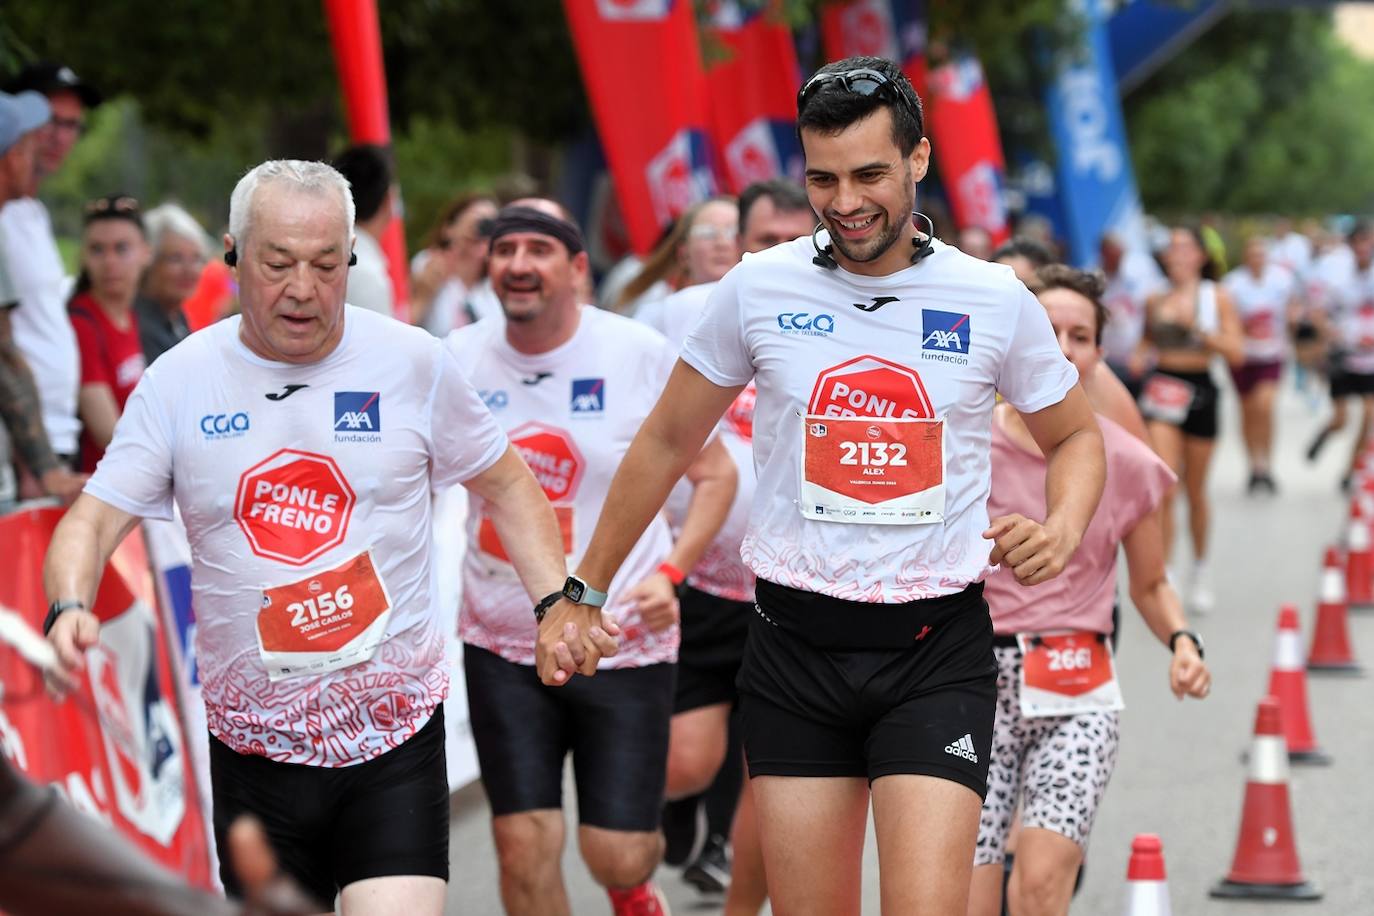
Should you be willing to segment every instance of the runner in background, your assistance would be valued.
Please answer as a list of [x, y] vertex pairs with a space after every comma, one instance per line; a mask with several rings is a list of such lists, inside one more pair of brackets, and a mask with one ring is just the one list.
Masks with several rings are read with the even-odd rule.
[[[1187, 501], [1193, 561], [1184, 586], [1188, 609], [1203, 614], [1215, 604], [1206, 567], [1209, 514], [1206, 480], [1219, 428], [1219, 393], [1209, 371], [1214, 356], [1220, 355], [1233, 367], [1244, 361], [1243, 340], [1239, 317], [1228, 293], [1216, 282], [1217, 269], [1195, 228], [1174, 228], [1163, 261], [1170, 289], [1147, 300], [1146, 329], [1140, 348], [1154, 347], [1157, 366], [1143, 384], [1140, 408], [1147, 421], [1154, 448], [1182, 481]], [[1174, 527], [1173, 500], [1175, 485], [1164, 504], [1163, 525], [1166, 558], [1172, 556]]]
[[[686, 866], [682, 877], [703, 893], [722, 893], [732, 884], [730, 839], [743, 781], [742, 748], [736, 713], [739, 699], [735, 683], [743, 653], [754, 594], [754, 574], [739, 557], [755, 483], [751, 442], [756, 391], [751, 383], [731, 405], [718, 431], [736, 466], [740, 481], [727, 521], [697, 567], [690, 571], [682, 591], [682, 632], [664, 811], [665, 863]], [[743, 256], [810, 234], [816, 221], [803, 187], [787, 179], [774, 179], [746, 186], [739, 199], [739, 250]], [[680, 348], [701, 317], [715, 283], [686, 287], [645, 312], [674, 346]], [[758, 907], [766, 897], [755, 830], [744, 824], [744, 861], [757, 864], [757, 872], [744, 880], [757, 888]], [[665, 507], [672, 523], [680, 524], [692, 492], [681, 482], [674, 489]]]
[[[751, 380], [757, 380], [754, 450], [760, 480], [741, 554], [756, 574], [756, 603], [740, 677], [746, 746], [771, 894], [777, 912], [854, 912], [859, 907], [863, 845], [870, 798], [878, 837], [884, 910], [899, 914], [964, 912], [995, 711], [995, 663], [981, 583], [991, 563], [1006, 561], [1027, 585], [1053, 579], [1072, 555], [1097, 503], [1104, 471], [1101, 437], [1074, 370], [1059, 351], [1043, 309], [1006, 268], [978, 261], [915, 230], [915, 183], [925, 176], [930, 154], [918, 98], [895, 63], [864, 56], [827, 65], [807, 82], [797, 99], [808, 195], [826, 233], [780, 245], [745, 260], [718, 285], [665, 390], [622, 462], [578, 574], [594, 588], [606, 586], [731, 403]], [[988, 427], [998, 391], [1025, 414], [1049, 460], [1046, 523], [986, 516]], [[538, 659], [545, 682], [557, 683], [571, 671], [556, 642], [541, 634]]]
[[421, 326], [440, 337], [481, 317], [475, 309], [489, 298], [475, 295], [490, 286], [486, 283], [486, 266], [489, 241], [485, 233], [498, 208], [495, 198], [480, 192], [460, 196], [446, 206], [434, 229], [428, 246], [413, 257], [411, 263], [412, 294], [410, 303], [412, 323]]
[[[43, 577], [51, 608], [45, 627], [61, 665], [48, 681], [56, 691], [74, 687], [101, 626], [91, 609], [100, 572], [121, 539], [142, 517], [170, 519], [175, 502], [189, 532], [197, 622], [196, 651], [209, 723], [213, 822], [224, 884], [231, 894], [241, 890], [225, 854], [229, 824], [243, 812], [261, 819], [283, 868], [321, 901], [340, 897], [344, 916], [442, 913], [448, 869], [448, 803], [442, 706], [449, 684], [430, 561], [432, 492], [460, 482], [483, 497], [529, 596], [548, 594], [566, 576], [556, 519], [536, 481], [438, 339], [383, 315], [344, 305], [354, 212], [346, 180], [323, 162], [270, 161], [245, 174], [232, 193], [224, 259], [235, 270], [243, 313], [193, 335], [151, 366], [130, 398], [105, 458], [52, 537]], [[615, 650], [614, 632], [597, 610], [560, 608], [543, 625], [580, 634], [561, 650], [572, 663], [592, 665]]]
[[718, 281], [738, 260], [737, 234], [738, 230], [738, 207], [733, 197], [719, 196], [695, 204], [679, 217], [673, 228], [646, 259], [638, 274], [626, 284], [609, 307], [612, 311], [638, 317], [643, 310], [655, 308], [654, 304], [679, 289], [697, 284]]
[[1163, 292], [1167, 287], [1167, 283], [1156, 261], [1145, 252], [1128, 250], [1118, 235], [1110, 232], [1102, 236], [1099, 249], [1107, 286], [1102, 298], [1109, 314], [1103, 337], [1104, 363], [1122, 381], [1133, 399], [1138, 399], [1148, 366], [1145, 354], [1138, 349], [1144, 332], [1146, 301], [1150, 296]]
[[1277, 487], [1272, 475], [1271, 460], [1275, 398], [1287, 350], [1287, 329], [1298, 312], [1298, 285], [1292, 272], [1270, 261], [1268, 240], [1257, 235], [1246, 240], [1242, 265], [1226, 275], [1223, 284], [1234, 303], [1244, 334], [1244, 363], [1231, 367], [1231, 376], [1241, 400], [1242, 431], [1250, 466], [1247, 493], [1253, 495], [1262, 490], [1272, 496], [1277, 494]]
[[[622, 626], [621, 651], [592, 678], [578, 678], [558, 686], [543, 685], [534, 665], [538, 627], [508, 552], [509, 538], [494, 530], [486, 501], [475, 497], [470, 506], [459, 625], [472, 726], [498, 854], [502, 898], [506, 911], [517, 916], [563, 915], [571, 911], [560, 869], [565, 830], [561, 799], [565, 759], [572, 753], [582, 856], [595, 880], [608, 889], [615, 914], [650, 916], [667, 911], [660, 891], [649, 880], [663, 853], [659, 822], [663, 796], [678, 644], [678, 601], [674, 586], [698, 563], [729, 511], [737, 476], [728, 453], [714, 442], [685, 471], [693, 492], [675, 541], [664, 517], [655, 518], [599, 601]], [[620, 458], [655, 402], [672, 365], [673, 351], [659, 334], [629, 319], [584, 304], [588, 259], [580, 231], [553, 201], [503, 207], [493, 224], [489, 270], [505, 319], [483, 321], [452, 333], [446, 343], [556, 507], [566, 555], [576, 564], [586, 547]]]
[[[1016, 810], [1021, 811], [1015, 859], [1007, 889], [1006, 911], [1022, 916], [1066, 916], [1093, 821], [1117, 758], [1121, 701], [1112, 654], [1118, 545], [1125, 547], [1132, 600], [1154, 635], [1172, 651], [1168, 682], [1175, 696], [1205, 697], [1211, 687], [1199, 637], [1188, 629], [1178, 596], [1166, 578], [1163, 540], [1157, 512], [1175, 477], [1147, 445], [1104, 416], [1099, 416], [1107, 457], [1107, 481], [1101, 502], [1078, 550], [1058, 579], [1026, 588], [1005, 568], [988, 579], [987, 596], [994, 627], [998, 674], [998, 700], [988, 791], [982, 810], [968, 916], [996, 916], [1003, 911], [1003, 861]], [[1101, 358], [1102, 334], [1107, 317], [1101, 276], [1056, 264], [1040, 271], [1040, 301], [1047, 310], [1064, 353], [1084, 377], [1091, 376]], [[1043, 517], [1046, 467], [1039, 447], [1016, 411], [1003, 402], [993, 415], [990, 514]], [[1079, 689], [1086, 679], [1093, 689]]]

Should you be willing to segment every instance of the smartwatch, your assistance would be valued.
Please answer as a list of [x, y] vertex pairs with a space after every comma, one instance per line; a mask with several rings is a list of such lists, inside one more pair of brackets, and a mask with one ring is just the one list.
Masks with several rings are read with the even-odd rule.
[[607, 593], [595, 590], [584, 580], [576, 576], [570, 575], [565, 582], [561, 594], [575, 604], [581, 604], [596, 607], [604, 607], [608, 597]]
[[1205, 654], [1203, 640], [1197, 632], [1186, 629], [1181, 629], [1172, 633], [1169, 638], [1169, 648], [1172, 653], [1175, 647], [1176, 642], [1180, 636], [1186, 636], [1193, 642], [1195, 646], [1200, 659], [1205, 659]]
[[44, 621], [42, 631], [44, 636], [48, 635], [55, 624], [60, 614], [67, 610], [76, 609], [85, 609], [84, 602], [77, 600], [61, 600], [52, 602], [49, 606], [47, 615]]

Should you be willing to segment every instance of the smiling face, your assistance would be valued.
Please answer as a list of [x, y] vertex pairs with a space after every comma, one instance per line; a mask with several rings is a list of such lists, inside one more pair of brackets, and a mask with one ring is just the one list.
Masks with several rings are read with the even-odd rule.
[[[336, 348], [343, 335], [347, 261], [350, 249], [346, 213], [342, 199], [333, 190], [312, 192], [281, 184], [266, 183], [258, 188], [250, 205], [252, 216], [236, 269], [242, 314], [241, 337], [250, 350], [267, 359], [292, 363], [309, 363], [321, 360]], [[232, 237], [225, 235], [226, 250], [234, 245]]]
[[508, 321], [515, 323], [531, 323], [543, 317], [577, 307], [577, 292], [586, 277], [589, 262], [585, 252], [570, 256], [568, 249], [556, 238], [536, 232], [513, 232], [501, 236], [492, 243], [488, 271], [493, 287]]
[[906, 157], [894, 142], [890, 108], [883, 106], [834, 135], [804, 128], [801, 135], [806, 159], [806, 189], [812, 206], [830, 235], [837, 261], [847, 270], [876, 277], [896, 272], [910, 265], [911, 248], [898, 240], [915, 238], [912, 222], [916, 183], [925, 176], [931, 147], [923, 137]]
[[1039, 302], [1045, 307], [1064, 355], [1077, 368], [1080, 379], [1091, 379], [1100, 361], [1102, 353], [1098, 340], [1100, 334], [1098, 309], [1091, 300], [1076, 291], [1061, 287], [1042, 291], [1038, 296]]

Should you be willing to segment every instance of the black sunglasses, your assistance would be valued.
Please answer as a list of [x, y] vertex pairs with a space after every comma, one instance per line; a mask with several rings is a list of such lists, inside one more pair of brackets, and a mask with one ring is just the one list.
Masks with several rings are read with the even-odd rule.
[[891, 103], [905, 106], [915, 119], [923, 132], [923, 118], [918, 104], [901, 82], [871, 68], [862, 68], [841, 72], [815, 74], [800, 90], [797, 97], [797, 107], [799, 114], [813, 95], [822, 88], [833, 83], [847, 92], [866, 97], [876, 96]]
[[131, 196], [120, 196], [118, 197], [103, 197], [88, 202], [85, 206], [85, 214], [94, 215], [108, 213], [114, 213], [124, 215], [136, 215], [139, 211], [139, 201]]

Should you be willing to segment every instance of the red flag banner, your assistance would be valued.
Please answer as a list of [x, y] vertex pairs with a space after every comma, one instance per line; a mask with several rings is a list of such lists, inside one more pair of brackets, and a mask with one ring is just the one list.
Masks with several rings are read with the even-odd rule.
[[[139, 530], [125, 539], [103, 575], [93, 611], [103, 621], [99, 643], [86, 652], [86, 675], [80, 688], [60, 704], [47, 695], [40, 672], [7, 643], [0, 645], [0, 742], [8, 759], [31, 779], [57, 786], [74, 806], [113, 827], [148, 856], [201, 887], [211, 887], [208, 840], [185, 735], [178, 713], [169, 656], [155, 602], [153, 578]], [[0, 516], [0, 554], [6, 557], [8, 575], [0, 578], [0, 604], [17, 612], [36, 632], [41, 627], [46, 605], [41, 579], [44, 554], [62, 510], [41, 508]]]
[[1009, 236], [1008, 220], [1003, 197], [1005, 166], [992, 100], [978, 60], [967, 54], [957, 56], [929, 72], [928, 120], [933, 149], [955, 221], [959, 228], [978, 226], [988, 231], [996, 245]]
[[651, 249], [666, 225], [694, 203], [716, 192], [707, 137], [708, 123], [706, 90], [691, 0], [564, 0], [564, 6], [594, 119], [606, 155], [633, 248], [641, 254]]
[[892, 0], [850, 0], [844, 3], [833, 3], [822, 8], [821, 31], [823, 50], [827, 61], [834, 61], [853, 56], [878, 56], [894, 61], [901, 60], [899, 38], [893, 15]]
[[723, 162], [721, 173], [730, 192], [739, 193], [752, 182], [787, 175], [800, 180], [803, 166], [794, 130], [796, 94], [799, 88], [799, 67], [791, 31], [782, 19], [778, 0], [763, 8], [745, 11], [737, 0], [721, 0], [713, 11], [709, 33], [721, 59], [708, 61], [706, 73], [710, 105], [711, 139]]

